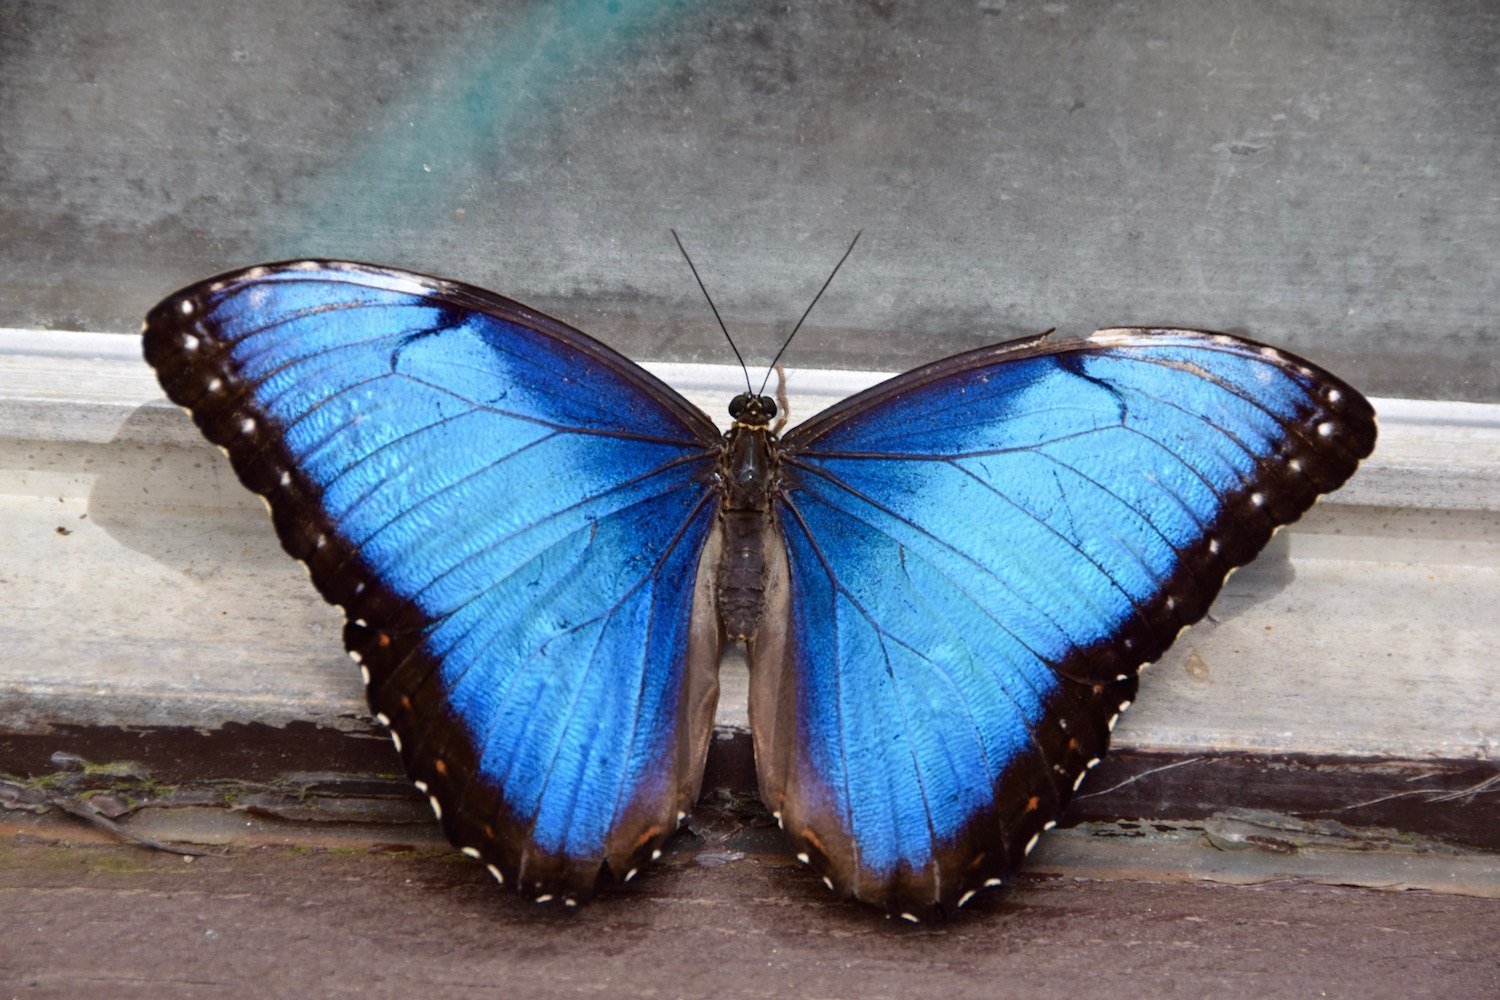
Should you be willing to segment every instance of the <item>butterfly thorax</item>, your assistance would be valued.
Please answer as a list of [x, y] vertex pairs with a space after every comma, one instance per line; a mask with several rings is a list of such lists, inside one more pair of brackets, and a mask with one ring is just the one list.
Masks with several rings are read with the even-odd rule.
[[717, 472], [722, 494], [720, 513], [722, 532], [716, 579], [716, 596], [721, 624], [728, 640], [747, 641], [755, 634], [763, 611], [766, 580], [765, 541], [770, 535], [771, 500], [777, 483], [776, 439], [767, 426], [777, 410], [773, 401], [765, 397], [741, 395], [732, 402], [730, 412], [737, 422], [726, 435]]

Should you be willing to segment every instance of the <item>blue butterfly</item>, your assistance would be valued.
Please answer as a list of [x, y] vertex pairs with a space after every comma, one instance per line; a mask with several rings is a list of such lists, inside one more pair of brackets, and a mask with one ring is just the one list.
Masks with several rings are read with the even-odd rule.
[[576, 906], [604, 876], [627, 880], [659, 855], [698, 795], [717, 701], [717, 664], [726, 639], [749, 644], [751, 718], [761, 793], [797, 853], [833, 889], [914, 921], [950, 912], [1013, 872], [1105, 752], [1114, 723], [1136, 695], [1137, 672], [1205, 613], [1227, 574], [1352, 472], [1375, 444], [1374, 412], [1363, 397], [1335, 377], [1288, 353], [1228, 335], [1172, 329], [1105, 329], [1081, 340], [1034, 336], [931, 363], [852, 397], [777, 437], [774, 400], [750, 391], [734, 400], [727, 434], [664, 383], [596, 340], [532, 309], [475, 287], [382, 267], [329, 260], [257, 266], [187, 287], [151, 310], [144, 351], [168, 393], [229, 456], [243, 483], [267, 499], [281, 542], [347, 617], [344, 640], [366, 681], [370, 703], [452, 841], [502, 883], [538, 901]]

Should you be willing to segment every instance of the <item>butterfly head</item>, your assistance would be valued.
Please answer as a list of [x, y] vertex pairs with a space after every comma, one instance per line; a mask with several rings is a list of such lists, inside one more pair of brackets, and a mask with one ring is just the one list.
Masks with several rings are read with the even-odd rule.
[[778, 412], [775, 400], [768, 396], [743, 393], [734, 397], [729, 404], [729, 414], [737, 424], [752, 427], [766, 427]]

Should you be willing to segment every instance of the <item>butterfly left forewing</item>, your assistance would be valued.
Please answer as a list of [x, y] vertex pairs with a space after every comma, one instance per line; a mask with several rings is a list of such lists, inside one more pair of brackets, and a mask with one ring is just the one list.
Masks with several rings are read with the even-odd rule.
[[763, 793], [805, 856], [840, 890], [915, 919], [951, 909], [1009, 873], [1061, 811], [1105, 749], [1114, 721], [1134, 697], [1135, 674], [1206, 610], [1228, 571], [1253, 557], [1274, 531], [1349, 476], [1374, 444], [1373, 413], [1353, 389], [1295, 357], [1236, 338], [1188, 331], [1113, 330], [1082, 341], [1026, 340], [950, 359], [876, 387], [791, 432], [785, 443], [778, 522], [786, 553], [786, 628], [752, 645], [752, 710], [777, 719], [776, 739], [797, 745], [790, 754], [757, 737]]
[[209, 439], [225, 448], [245, 484], [266, 498], [284, 547], [305, 564], [321, 593], [347, 611], [346, 644], [364, 673], [372, 709], [397, 741], [407, 768], [457, 846], [530, 898], [570, 902], [586, 897], [603, 867], [624, 878], [658, 853], [697, 793], [712, 722], [719, 641], [707, 591], [695, 581], [714, 520], [713, 468], [719, 438], [708, 419], [635, 365], [564, 325], [478, 289], [389, 269], [335, 262], [299, 262], [250, 269], [199, 284], [165, 300], [147, 319], [144, 348], [170, 397], [188, 408]]

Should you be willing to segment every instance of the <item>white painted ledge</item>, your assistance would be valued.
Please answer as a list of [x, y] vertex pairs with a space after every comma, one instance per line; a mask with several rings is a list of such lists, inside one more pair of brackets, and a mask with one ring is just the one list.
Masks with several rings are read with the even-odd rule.
[[[0, 330], [0, 729], [37, 732], [57, 724], [215, 728], [230, 722], [307, 722], [349, 729], [366, 727], [360, 679], [341, 650], [341, 614], [318, 599], [298, 565], [282, 554], [260, 503], [239, 486], [226, 461], [162, 395], [132, 336]], [[1177, 753], [1246, 752], [1459, 760], [1500, 759], [1500, 613], [1500, 406], [1381, 399], [1379, 448], [1347, 488], [1328, 498], [1253, 565], [1232, 578], [1211, 614], [1146, 675], [1140, 699], [1116, 732], [1116, 746]], [[787, 389], [794, 415], [805, 416], [885, 376], [880, 373], [790, 370]], [[646, 365], [712, 414], [743, 380], [736, 368], [695, 365]], [[720, 725], [744, 726], [743, 664], [727, 660]]]

